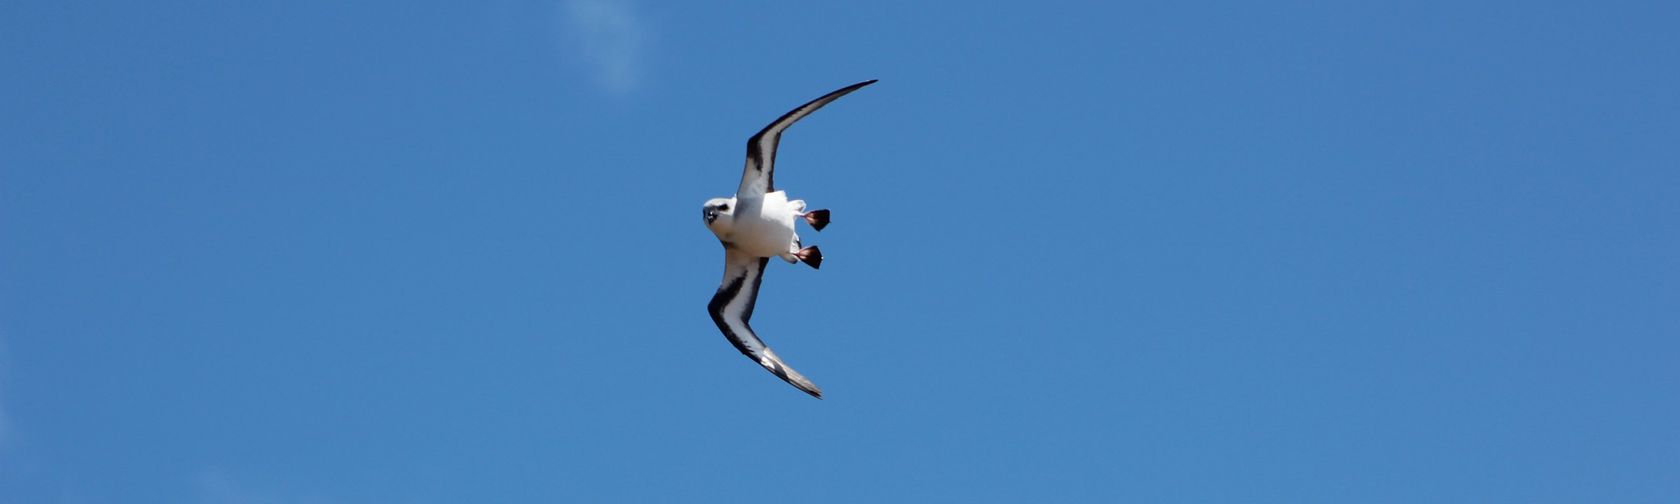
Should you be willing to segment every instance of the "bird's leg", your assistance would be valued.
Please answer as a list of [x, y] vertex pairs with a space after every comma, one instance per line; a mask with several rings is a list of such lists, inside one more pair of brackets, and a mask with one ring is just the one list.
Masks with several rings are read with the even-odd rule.
[[815, 230], [820, 231], [829, 223], [830, 215], [830, 211], [826, 209], [820, 209], [807, 212], [801, 215], [806, 222]]
[[816, 230], [820, 230], [827, 225], [829, 212], [828, 210], [814, 210], [807, 212], [806, 210], [807, 204], [802, 200], [792, 200], [789, 203], [794, 215], [802, 218]]
[[798, 254], [802, 246], [801, 241], [797, 235], [795, 235], [786, 252], [777, 256], [791, 264], [797, 264], [800, 260], [797, 254]]

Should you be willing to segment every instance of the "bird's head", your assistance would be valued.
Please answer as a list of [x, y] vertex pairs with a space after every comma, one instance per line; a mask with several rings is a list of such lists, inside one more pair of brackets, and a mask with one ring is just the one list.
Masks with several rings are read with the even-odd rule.
[[715, 198], [706, 202], [703, 208], [703, 219], [708, 228], [721, 238], [732, 229], [733, 219], [733, 212], [736, 206], [734, 198]]

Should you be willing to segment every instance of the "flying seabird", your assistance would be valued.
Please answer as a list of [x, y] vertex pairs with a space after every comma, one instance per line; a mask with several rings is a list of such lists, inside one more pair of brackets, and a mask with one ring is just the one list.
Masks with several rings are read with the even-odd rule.
[[822, 392], [816, 385], [783, 362], [755, 333], [749, 325], [765, 268], [770, 257], [778, 257], [790, 263], [803, 262], [814, 269], [820, 266], [823, 257], [816, 246], [802, 247], [795, 230], [795, 217], [801, 218], [816, 230], [821, 231], [829, 222], [829, 210], [807, 210], [804, 200], [790, 200], [773, 185], [774, 163], [778, 144], [783, 131], [799, 120], [842, 96], [875, 82], [871, 80], [841, 88], [791, 110], [748, 139], [745, 166], [735, 197], [715, 198], [706, 202], [703, 208], [704, 223], [717, 237], [725, 250], [725, 271], [721, 284], [708, 305], [711, 318], [736, 349], [791, 385], [819, 399]]

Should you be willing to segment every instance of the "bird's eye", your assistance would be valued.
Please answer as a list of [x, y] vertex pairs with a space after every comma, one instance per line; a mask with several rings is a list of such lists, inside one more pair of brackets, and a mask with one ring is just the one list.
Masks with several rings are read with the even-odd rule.
[[718, 207], [719, 212], [720, 211], [728, 211], [729, 209], [729, 205], [727, 204], [723, 204]]

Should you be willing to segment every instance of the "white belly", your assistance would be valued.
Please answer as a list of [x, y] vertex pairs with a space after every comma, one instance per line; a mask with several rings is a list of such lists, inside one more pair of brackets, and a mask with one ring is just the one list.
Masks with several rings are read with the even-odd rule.
[[792, 249], [797, 237], [794, 227], [796, 215], [801, 211], [788, 201], [784, 192], [779, 191], [766, 194], [761, 198], [755, 215], [737, 215], [735, 225], [735, 238], [734, 243], [737, 249], [759, 257], [767, 257], [785, 255]]

